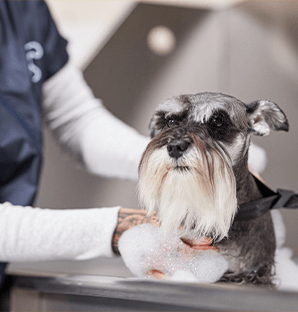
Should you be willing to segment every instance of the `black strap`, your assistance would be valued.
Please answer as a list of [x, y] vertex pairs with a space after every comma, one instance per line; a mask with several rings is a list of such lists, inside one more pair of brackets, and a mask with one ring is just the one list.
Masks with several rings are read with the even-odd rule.
[[270, 210], [273, 209], [287, 208], [292, 209], [298, 208], [298, 194], [296, 194], [290, 190], [277, 189], [277, 192], [274, 192], [259, 180], [253, 176], [261, 193], [264, 198], [247, 203], [245, 203], [239, 206], [238, 211], [235, 217], [235, 221], [246, 221], [254, 219], [261, 216]]

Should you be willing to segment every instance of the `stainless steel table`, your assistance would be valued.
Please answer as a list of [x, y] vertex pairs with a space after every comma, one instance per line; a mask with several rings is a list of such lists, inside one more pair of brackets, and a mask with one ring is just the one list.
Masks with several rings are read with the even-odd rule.
[[23, 275], [9, 275], [12, 285], [10, 302], [12, 311], [203, 311], [298, 311], [298, 297], [295, 293], [264, 289], [259, 287], [235, 286], [224, 284], [206, 285], [144, 280], [132, 278], [84, 275], [49, 275], [39, 276]]

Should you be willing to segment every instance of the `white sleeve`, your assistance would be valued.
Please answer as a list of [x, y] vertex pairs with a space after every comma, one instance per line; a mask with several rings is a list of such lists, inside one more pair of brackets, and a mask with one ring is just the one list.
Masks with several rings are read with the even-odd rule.
[[23, 261], [30, 262], [35, 261], [64, 260], [83, 260], [103, 256], [110, 257], [114, 256], [112, 249], [112, 237], [117, 224], [117, 219], [119, 207], [109, 208], [77, 209], [64, 210], [49, 209], [15, 206], [7, 202], [0, 205], [0, 261], [9, 262], [18, 262]]
[[94, 174], [133, 180], [137, 180], [137, 168], [143, 152], [146, 146], [149, 142], [149, 139], [141, 135], [135, 130], [111, 114], [102, 104], [100, 100], [95, 98], [91, 90], [86, 83], [81, 72], [70, 62], [69, 62], [52, 77], [43, 84], [42, 91], [43, 98], [42, 107], [44, 117], [47, 122], [49, 127], [55, 134], [60, 143], [79, 159], [81, 159], [88, 170]]
[[266, 151], [261, 147], [253, 143], [252, 142], [249, 149], [248, 158], [248, 163], [251, 167], [256, 173], [262, 173], [265, 169], [267, 164], [267, 160]]

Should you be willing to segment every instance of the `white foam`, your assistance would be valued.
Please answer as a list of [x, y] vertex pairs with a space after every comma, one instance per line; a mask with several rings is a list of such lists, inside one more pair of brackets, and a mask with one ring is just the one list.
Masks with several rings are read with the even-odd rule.
[[228, 264], [221, 254], [214, 250], [209, 249], [204, 251], [195, 250], [188, 247], [180, 240], [178, 234], [173, 233], [169, 236], [165, 236], [159, 227], [148, 224], [144, 224], [132, 228], [122, 234], [119, 241], [119, 250], [126, 265], [136, 277], [153, 278], [148, 272], [155, 270], [162, 272], [164, 274], [164, 278], [175, 281], [209, 283], [216, 282], [228, 268]]
[[[188, 256], [181, 257], [181, 251], [179, 254], [179, 249], [187, 248], [184, 243], [180, 240], [177, 233], [166, 237], [164, 235], [160, 228], [149, 224], [143, 224], [132, 228], [121, 235], [119, 242], [119, 249], [124, 261], [126, 265], [135, 276], [145, 278], [153, 278], [145, 273], [151, 270], [159, 270], [165, 274], [164, 278], [176, 282], [187, 282], [212, 283], [217, 281], [228, 268], [228, 264], [221, 254], [213, 250], [201, 251], [191, 251]], [[274, 282], [279, 290], [298, 291], [298, 266], [292, 258], [292, 250], [282, 246], [284, 242], [285, 232], [285, 228], [279, 211], [272, 212], [274, 226], [276, 234], [277, 248], [275, 255], [275, 273]]]
[[196, 282], [198, 281], [194, 274], [191, 273], [191, 272], [183, 270], [176, 270], [172, 276], [171, 276], [170, 280], [176, 282]]

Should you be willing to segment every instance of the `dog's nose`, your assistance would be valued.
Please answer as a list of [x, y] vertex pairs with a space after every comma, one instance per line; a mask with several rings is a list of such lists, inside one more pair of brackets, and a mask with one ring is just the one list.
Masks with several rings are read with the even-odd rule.
[[175, 140], [170, 142], [167, 146], [168, 153], [170, 157], [178, 159], [178, 158], [182, 156], [183, 152], [187, 150], [189, 145], [189, 143], [185, 140], [181, 139], [179, 140]]

